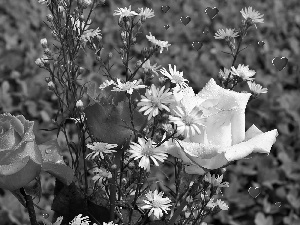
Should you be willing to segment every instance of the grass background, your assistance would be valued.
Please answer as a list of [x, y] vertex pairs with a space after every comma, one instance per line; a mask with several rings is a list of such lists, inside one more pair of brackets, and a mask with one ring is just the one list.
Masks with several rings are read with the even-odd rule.
[[[222, 199], [229, 205], [229, 210], [221, 212], [213, 217], [207, 217], [205, 221], [209, 224], [240, 225], [300, 225], [300, 106], [299, 48], [300, 32], [300, 2], [296, 0], [183, 0], [147, 0], [132, 1], [124, 0], [109, 0], [105, 5], [96, 9], [92, 18], [92, 28], [98, 27], [103, 31], [104, 49], [101, 55], [105, 60], [109, 51], [113, 52], [112, 60], [115, 64], [111, 72], [119, 77], [124, 77], [121, 61], [113, 47], [117, 48], [121, 46], [120, 32], [117, 23], [118, 18], [112, 15], [117, 8], [132, 6], [133, 11], [140, 7], [150, 7], [155, 11], [155, 17], [147, 20], [131, 53], [134, 57], [130, 65], [131, 69], [141, 56], [140, 50], [151, 45], [145, 37], [150, 31], [157, 39], [167, 41], [172, 44], [168, 50], [151, 58], [151, 64], [156, 63], [168, 69], [168, 64], [176, 65], [178, 70], [182, 71], [196, 92], [200, 90], [210, 78], [216, 79], [219, 70], [224, 67], [229, 68], [233, 59], [221, 51], [230, 51], [224, 42], [213, 38], [215, 32], [221, 28], [237, 28], [242, 19], [240, 12], [242, 8], [250, 6], [264, 15], [264, 23], [250, 29], [243, 47], [249, 46], [241, 52], [235, 65], [242, 64], [249, 65], [249, 68], [256, 71], [256, 82], [268, 88], [268, 93], [248, 104], [246, 111], [246, 129], [254, 124], [263, 131], [278, 129], [279, 135], [269, 155], [262, 155], [239, 161], [228, 167], [223, 180], [229, 182], [230, 188], [225, 188]], [[55, 43], [45, 23], [48, 12], [45, 5], [38, 4], [36, 0], [0, 0], [0, 101], [1, 113], [10, 111], [13, 115], [22, 114], [28, 119], [35, 121], [35, 131], [37, 143], [42, 143], [55, 137], [55, 133], [41, 131], [39, 129], [48, 127], [57, 108], [55, 95], [47, 90], [45, 79], [49, 74], [35, 65], [34, 60], [42, 55], [42, 48], [39, 43], [40, 39], [46, 37], [49, 43]], [[9, 224], [29, 224], [28, 217], [24, 208], [9, 192], [0, 190], [0, 225]], [[95, 54], [88, 52], [82, 57], [82, 64], [87, 70], [83, 77], [83, 81], [92, 80], [101, 83], [105, 78], [95, 59]], [[41, 174], [43, 194], [38, 206], [47, 209], [51, 217], [50, 205], [53, 199], [54, 178], [47, 174]], [[278, 56], [288, 58], [288, 64], [281, 72], [272, 65], [272, 59]], [[212, 21], [204, 12], [207, 7], [217, 7], [220, 11]], [[259, 186], [261, 191], [257, 198], [252, 198], [247, 191], [251, 186]], [[203, 47], [198, 51], [192, 47], [192, 41], [203, 41]], [[191, 16], [191, 21], [185, 27], [180, 20], [180, 16]], [[240, 84], [236, 90], [249, 90], [247, 84]], [[169, 5], [170, 9], [166, 14], [161, 11], [162, 5]], [[263, 46], [256, 45], [257, 41], [265, 41]], [[282, 206], [276, 207], [275, 202], [280, 202]], [[164, 25], [170, 25], [169, 29], [165, 30]], [[43, 214], [37, 209], [39, 217]]]

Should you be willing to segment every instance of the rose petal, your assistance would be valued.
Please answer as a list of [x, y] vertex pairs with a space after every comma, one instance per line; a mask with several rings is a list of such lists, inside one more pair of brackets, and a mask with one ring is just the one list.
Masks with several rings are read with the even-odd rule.
[[186, 166], [185, 167], [185, 172], [189, 174], [194, 174], [203, 175], [205, 172], [202, 168], [196, 165], [188, 165]]
[[10, 123], [13, 127], [18, 133], [21, 137], [22, 136], [24, 132], [24, 128], [21, 122], [18, 118], [19, 117], [15, 117], [8, 113], [9, 114], [4, 114], [0, 115], [0, 119], [1, 123], [3, 121], [9, 121]]
[[214, 145], [231, 146], [231, 141], [232, 143], [231, 136], [231, 122], [232, 112], [221, 112], [216, 115], [212, 116], [207, 119], [207, 123], [205, 123], [206, 127], [206, 131], [207, 137], [208, 142], [214, 144]]
[[270, 153], [271, 148], [272, 146], [275, 142], [278, 135], [278, 133], [276, 129], [273, 130], [260, 134], [259, 134], [252, 138], [246, 141], [239, 144], [234, 145], [225, 149], [225, 156], [228, 161], [232, 161], [241, 159], [247, 156], [253, 152], [264, 153]]
[[[244, 111], [246, 107], [248, 101], [251, 95], [250, 93], [240, 93], [233, 91], [225, 89], [217, 85], [213, 79], [210, 79], [204, 88], [196, 95], [200, 98], [208, 99], [208, 100], [212, 99], [211, 102], [204, 102], [203, 106], [211, 106], [203, 113], [207, 116], [211, 115], [211, 118], [208, 118], [209, 124], [207, 125], [208, 129], [207, 133], [208, 137], [208, 141], [213, 144], [229, 146], [240, 142], [244, 140], [245, 136], [245, 128]], [[215, 99], [219, 99], [219, 101], [216, 105]], [[217, 112], [216, 116], [214, 114]], [[230, 123], [231, 129], [229, 126]], [[219, 112], [215, 110], [219, 110]]]
[[0, 165], [0, 187], [4, 189], [10, 190], [10, 191], [18, 189], [24, 186], [34, 179], [40, 172], [41, 168], [41, 164], [38, 164], [33, 161], [28, 155], [27, 157], [23, 158], [20, 160], [8, 165]]
[[187, 156], [190, 158], [192, 157], [204, 159], [209, 159], [217, 155], [217, 154], [222, 152], [221, 147], [216, 145], [207, 144], [197, 143], [191, 143], [180, 141], [180, 143], [183, 148], [185, 153], [189, 155]]
[[233, 113], [233, 115], [231, 121], [231, 129], [232, 141], [231, 145], [234, 145], [243, 141], [244, 141], [245, 137], [245, 112], [244, 108]]
[[36, 163], [38, 164], [42, 164], [42, 156], [38, 147], [34, 141], [29, 142], [21, 141], [18, 145], [13, 147], [13, 149], [8, 152], [2, 159], [0, 162], [1, 165], [5, 165], [10, 164], [14, 162], [19, 161], [24, 158], [28, 156]]
[[245, 135], [245, 141], [246, 141], [258, 135], [264, 133], [260, 130], [253, 124], [246, 132]]
[[221, 154], [217, 154], [217, 155], [209, 159], [204, 159], [193, 157], [195, 158], [191, 157], [189, 158], [196, 164], [202, 167], [210, 170], [217, 169], [227, 164], [228, 162], [229, 161], [225, 158], [225, 154], [223, 151]]
[[12, 125], [11, 124], [9, 130], [3, 133], [0, 137], [0, 151], [5, 151], [10, 149], [15, 145], [16, 141], [14, 129]]

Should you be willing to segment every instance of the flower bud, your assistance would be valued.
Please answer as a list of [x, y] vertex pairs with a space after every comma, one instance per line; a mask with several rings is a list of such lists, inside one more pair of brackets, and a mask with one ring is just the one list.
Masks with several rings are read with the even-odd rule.
[[65, 11], [64, 7], [63, 6], [59, 6], [58, 9], [59, 12], [62, 13]]
[[135, 166], [133, 162], [130, 162], [128, 165], [129, 168], [131, 169], [135, 168]]
[[76, 103], [76, 107], [78, 108], [82, 108], [83, 107], [83, 103], [82, 100], [78, 100]]
[[39, 58], [35, 60], [35, 64], [40, 67], [44, 67], [44, 63], [41, 58]]
[[52, 53], [50, 49], [49, 48], [45, 48], [44, 50], [44, 54], [48, 56], [49, 57], [53, 56], [52, 55]]
[[112, 170], [116, 170], [117, 169], [117, 165], [115, 164], [114, 163], [111, 167]]
[[81, 67], [79, 67], [79, 74], [83, 74], [83, 73], [85, 70], [85, 68]]
[[140, 67], [142, 63], [141, 59], [140, 61], [139, 59], [136, 63], [136, 68]]
[[113, 54], [112, 52], [109, 52], [108, 56], [110, 60], [112, 58]]
[[46, 17], [48, 22], [52, 22], [53, 21], [53, 17], [52, 14], [48, 14]]
[[47, 40], [48, 39], [44, 38], [40, 40], [40, 42], [43, 48], [47, 48]]
[[126, 185], [128, 181], [127, 180], [126, 178], [122, 178], [121, 182], [122, 182], [123, 185]]
[[52, 80], [51, 79], [50, 77], [46, 77], [45, 79], [46, 83], [48, 83]]
[[51, 81], [50, 82], [49, 81], [47, 85], [49, 90], [53, 90], [55, 88], [55, 84]]

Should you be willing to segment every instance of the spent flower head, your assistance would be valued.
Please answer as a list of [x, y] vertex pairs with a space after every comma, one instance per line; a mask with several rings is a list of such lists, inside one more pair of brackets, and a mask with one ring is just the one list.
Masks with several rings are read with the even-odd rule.
[[118, 77], [117, 82], [116, 84], [115, 82], [116, 87], [114, 87], [112, 91], [116, 91], [120, 92], [121, 91], [125, 91], [129, 94], [132, 94], [133, 90], [136, 89], [144, 88], [147, 86], [145, 85], [141, 85], [139, 84], [143, 81], [141, 79], [139, 80], [135, 80], [131, 82], [129, 81], [125, 82], [127, 83], [122, 83]]
[[155, 45], [159, 46], [160, 50], [160, 54], [161, 52], [162, 54], [163, 48], [167, 48], [168, 51], [168, 47], [172, 44], [168, 44], [168, 41], [161, 41], [156, 39], [151, 33], [152, 32], [148, 32], [150, 33], [150, 35], [146, 35], [146, 38]]
[[231, 69], [233, 74], [240, 77], [241, 78], [245, 81], [248, 81], [256, 79], [254, 78], [249, 78], [253, 76], [254, 76], [256, 72], [253, 70], [251, 70], [247, 67], [249, 66], [246, 66], [239, 64], [236, 70], [232, 65]]
[[131, 146], [130, 144], [130, 149], [128, 150], [131, 154], [130, 158], [134, 158], [134, 160], [141, 159], [138, 166], [148, 171], [150, 171], [150, 159], [153, 161], [156, 166], [160, 166], [159, 165], [157, 161], [158, 160], [162, 162], [168, 157], [163, 148], [164, 147], [157, 147], [156, 149], [155, 144], [157, 144], [150, 139], [146, 141], [142, 138], [138, 138], [138, 143], [137, 143], [132, 142]]
[[158, 193], [158, 192], [156, 189], [153, 193], [151, 190], [146, 194], [146, 200], [143, 200], [146, 205], [145, 205], [140, 208], [144, 209], [148, 209], [150, 210], [148, 216], [150, 217], [153, 213], [155, 217], [159, 219], [160, 218], [163, 216], [163, 210], [166, 214], [169, 209], [170, 211], [171, 203], [170, 205], [171, 201], [168, 197], [163, 198], [163, 192]]
[[183, 78], [183, 72], [176, 71], [176, 65], [174, 65], [174, 69], [173, 70], [170, 63], [169, 65], [169, 69], [170, 73], [169, 74], [165, 68], [163, 68], [159, 71], [165, 76], [169, 78], [172, 83], [174, 83], [181, 88], [188, 87], [188, 84], [184, 82], [188, 81], [187, 79]]
[[220, 29], [216, 32], [214, 37], [216, 38], [214, 39], [226, 39], [235, 38], [239, 36], [237, 31], [236, 33], [234, 29], [227, 29], [227, 27], [224, 31], [224, 29]]
[[160, 90], [156, 88], [154, 84], [151, 84], [151, 89], [147, 89], [146, 92], [145, 96], [141, 96], [143, 97], [137, 105], [139, 106], [143, 106], [139, 109], [140, 112], [144, 111], [144, 115], [148, 115], [149, 113], [148, 120], [149, 120], [153, 117], [157, 116], [160, 110], [164, 109], [170, 112], [170, 110], [167, 105], [168, 104], [174, 101], [172, 97], [172, 93], [170, 91], [169, 93], [169, 88], [164, 91], [165, 87], [164, 85]]
[[91, 144], [87, 144], [87, 147], [92, 150], [94, 151], [86, 156], [86, 159], [94, 159], [95, 157], [100, 155], [100, 158], [103, 159], [104, 157], [103, 153], [109, 153], [116, 152], [115, 150], [111, 150], [111, 149], [116, 147], [119, 145], [115, 144], [110, 144], [102, 142], [95, 142]]

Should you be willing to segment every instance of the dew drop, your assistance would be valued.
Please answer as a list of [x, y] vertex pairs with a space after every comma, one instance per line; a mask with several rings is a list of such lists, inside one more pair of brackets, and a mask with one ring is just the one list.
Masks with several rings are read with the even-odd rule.
[[52, 149], [47, 149], [46, 148], [45, 153], [48, 154], [52, 153]]
[[276, 201], [275, 206], [279, 208], [281, 206], [281, 202], [277, 202]]
[[49, 216], [49, 214], [48, 213], [44, 213], [42, 214], [43, 218], [47, 219]]

